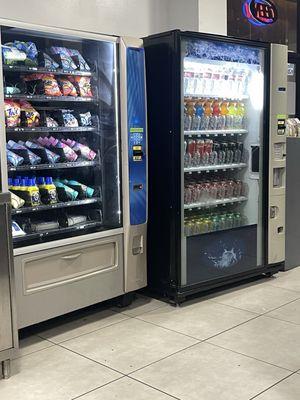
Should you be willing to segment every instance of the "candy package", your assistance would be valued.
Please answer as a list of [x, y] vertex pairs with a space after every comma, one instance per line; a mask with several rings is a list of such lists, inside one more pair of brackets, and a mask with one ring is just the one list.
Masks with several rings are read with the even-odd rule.
[[62, 94], [59, 87], [58, 83], [53, 74], [39, 74], [38, 73], [34, 74], [28, 75], [24, 77], [24, 81], [28, 83], [28, 90], [30, 94], [44, 94], [48, 96], [61, 96]]
[[92, 117], [90, 112], [85, 112], [87, 113], [79, 113], [80, 125], [83, 126], [92, 126]]
[[38, 58], [39, 62], [39, 66], [44, 68], [51, 69], [55, 69], [55, 70], [59, 68], [59, 64], [51, 58], [48, 54], [43, 52], [44, 53], [39, 53], [39, 57]]
[[18, 63], [19, 62], [24, 62], [26, 59], [26, 53], [23, 51], [18, 50], [17, 48], [13, 46], [13, 43], [7, 43], [3, 45], [2, 46], [2, 50], [3, 60], [4, 64], [9, 65], [14, 65]]
[[91, 88], [90, 77], [80, 76], [68, 76], [69, 80], [74, 83], [77, 87], [77, 90], [80, 96], [83, 97], [91, 97], [93, 96]]
[[52, 148], [61, 149], [66, 160], [70, 162], [73, 162], [77, 160], [78, 156], [74, 150], [70, 147], [64, 143], [57, 139], [51, 136], [50, 138], [46, 137], [42, 137], [38, 138], [38, 143], [43, 146], [50, 148]]
[[57, 121], [53, 118], [49, 116], [46, 116], [46, 127], [58, 127], [59, 125]]
[[44, 151], [46, 155], [47, 161], [50, 164], [54, 164], [60, 161], [60, 157], [59, 155], [44, 147], [37, 143], [30, 141], [26, 141], [24, 144], [26, 147], [33, 150]]
[[77, 97], [78, 95], [75, 87], [71, 81], [69, 79], [65, 78], [61, 78], [60, 77], [59, 82], [63, 96], [72, 96]]
[[7, 161], [8, 165], [10, 165], [14, 167], [16, 167], [20, 165], [24, 162], [24, 158], [12, 152], [11, 150], [7, 149], [6, 148]]
[[39, 126], [40, 119], [40, 115], [33, 107], [30, 103], [24, 100], [23, 102], [21, 99], [20, 103], [22, 116], [24, 118], [24, 122], [23, 120], [21, 121], [25, 123], [23, 124], [28, 127], [35, 127]]
[[77, 68], [77, 67], [69, 53], [68, 49], [64, 47], [62, 47], [52, 46], [50, 49], [50, 53], [56, 56], [57, 61], [61, 64], [62, 69], [70, 71], [78, 69]]
[[20, 104], [12, 100], [5, 100], [4, 103], [5, 119], [7, 128], [8, 127], [18, 127], [20, 124], [20, 119], [21, 111]]
[[25, 146], [22, 144], [17, 143], [12, 140], [9, 140], [7, 144], [7, 149], [11, 150], [15, 153], [16, 153], [20, 155], [32, 165], [36, 165], [41, 163], [41, 157], [38, 156], [32, 152]]
[[12, 208], [17, 209], [21, 208], [25, 203], [25, 200], [16, 195], [15, 193], [11, 192], [10, 191], [11, 197], [11, 202]]
[[69, 53], [73, 59], [74, 60], [76, 60], [80, 70], [83, 71], [90, 71], [90, 67], [89, 66], [79, 51], [74, 49], [67, 49]]
[[94, 160], [97, 154], [91, 149], [87, 146], [73, 140], [69, 139], [65, 140], [66, 139], [62, 139], [62, 142], [69, 146], [77, 153], [83, 157], [83, 158], [91, 161]]
[[65, 128], [66, 127], [77, 127], [79, 126], [78, 121], [75, 117], [70, 111], [66, 110], [62, 110], [62, 114]]
[[26, 55], [25, 64], [29, 65], [30, 66], [37, 66], [37, 58], [38, 52], [35, 43], [28, 41], [29, 42], [20, 41], [16, 41], [16, 39], [13, 43], [13, 46], [17, 48], [20, 51], [24, 52]]

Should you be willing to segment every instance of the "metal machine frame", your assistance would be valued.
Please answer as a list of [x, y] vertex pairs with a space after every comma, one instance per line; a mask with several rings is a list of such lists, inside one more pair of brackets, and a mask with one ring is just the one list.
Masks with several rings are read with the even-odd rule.
[[2, 244], [0, 247], [0, 255], [1, 259], [0, 266], [0, 304], [1, 302], [0, 317], [1, 324], [0, 329], [0, 376], [6, 379], [10, 377], [10, 361], [13, 357], [18, 347], [18, 337], [16, 317], [15, 289], [12, 248], [11, 241], [11, 231], [10, 227], [11, 223], [10, 210], [10, 195], [7, 193], [0, 193], [0, 209], [4, 208], [3, 216], [1, 212], [1, 221], [2, 231], [5, 236], [1, 238]]
[[[128, 167], [128, 132], [127, 109], [127, 78], [126, 61], [128, 48], [142, 48], [143, 44], [142, 40], [109, 36], [95, 33], [29, 24], [0, 18], [0, 26], [10, 26], [18, 28], [39, 31], [45, 33], [71, 36], [100, 41], [107, 41], [115, 43], [116, 58], [115, 69], [120, 72], [115, 74], [116, 100], [116, 120], [120, 141], [119, 162], [121, 182], [120, 187], [121, 202], [123, 210], [123, 222], [122, 227], [106, 231], [94, 233], [14, 249], [15, 265], [16, 292], [19, 329], [108, 299], [123, 295], [146, 286], [147, 282], [146, 261], [146, 249], [147, 219], [143, 224], [131, 225], [129, 216], [130, 210], [129, 187], [132, 183], [129, 178]], [[86, 257], [94, 257], [93, 271], [83, 269], [79, 276], [60, 277], [56, 282], [50, 282], [49, 277], [45, 276], [47, 269], [47, 263], [52, 263], [55, 257], [62, 253], [66, 259], [76, 249], [81, 248], [84, 255], [91, 246], [93, 252]], [[0, 114], [0, 124], [1, 174], [4, 191], [8, 191], [5, 146], [5, 126], [4, 113]], [[44, 265], [44, 271], [34, 279], [41, 279], [40, 284], [36, 282], [27, 283], [26, 268], [35, 268], [37, 261]], [[3, 93], [3, 79], [2, 68], [0, 68], [0, 93]], [[107, 261], [107, 265], [101, 265], [101, 251]], [[147, 164], [147, 149], [145, 144], [143, 151], [144, 160]], [[0, 101], [3, 107], [4, 98], [2, 94]], [[110, 249], [108, 253], [103, 250], [105, 246]], [[145, 125], [144, 136], [146, 137], [147, 129]], [[2, 65], [2, 54], [0, 54], [0, 62]], [[144, 205], [147, 211], [147, 199]], [[35, 303], [35, 309], [31, 308]]]

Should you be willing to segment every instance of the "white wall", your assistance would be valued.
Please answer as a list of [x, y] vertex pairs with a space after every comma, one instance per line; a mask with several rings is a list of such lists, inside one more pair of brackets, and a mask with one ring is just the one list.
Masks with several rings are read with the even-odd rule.
[[4, 18], [43, 25], [90, 31], [100, 33], [140, 37], [159, 32], [177, 28], [185, 30], [197, 30], [198, 26], [198, 0], [13, 0], [9, 5], [9, 0], [0, 0], [0, 18]]
[[203, 32], [223, 35], [227, 35], [227, 0], [199, 0], [198, 11], [199, 18], [198, 31]]

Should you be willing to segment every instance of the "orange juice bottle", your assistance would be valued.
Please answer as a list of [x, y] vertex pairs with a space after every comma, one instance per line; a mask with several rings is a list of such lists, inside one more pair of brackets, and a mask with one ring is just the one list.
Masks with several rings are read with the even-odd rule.
[[212, 105], [212, 101], [211, 99], [207, 99], [204, 104], [204, 108], [205, 124], [205, 129], [211, 129], [212, 119], [212, 112], [213, 114]]
[[226, 127], [227, 117], [229, 113], [228, 108], [228, 102], [226, 101], [222, 101], [220, 105], [220, 123], [219, 125], [221, 130], [224, 130]]

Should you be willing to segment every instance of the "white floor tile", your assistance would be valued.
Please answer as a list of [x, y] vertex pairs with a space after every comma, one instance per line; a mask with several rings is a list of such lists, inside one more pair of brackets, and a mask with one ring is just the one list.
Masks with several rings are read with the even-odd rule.
[[135, 300], [134, 300], [130, 306], [122, 308], [115, 307], [111, 308], [115, 311], [120, 312], [124, 314], [129, 316], [134, 317], [139, 315], [156, 309], [160, 307], [165, 306], [166, 303], [153, 298], [148, 297], [140, 295], [139, 294]]
[[7, 400], [69, 400], [86, 392], [119, 378], [121, 375], [92, 361], [86, 359], [58, 346], [52, 346], [51, 348], [45, 349], [13, 361], [12, 368], [12, 375], [10, 379], [0, 381], [0, 399]]
[[174, 398], [167, 395], [161, 392], [151, 388], [130, 378], [124, 377], [92, 392], [83, 396], [79, 400], [173, 400]]
[[300, 326], [268, 317], [264, 316], [260, 316], [259, 318], [252, 320], [229, 331], [223, 333], [209, 340], [210, 342], [228, 349], [271, 363], [280, 367], [289, 369], [296, 372], [300, 367]]
[[288, 375], [287, 371], [247, 357], [211, 345], [206, 343], [201, 343], [158, 362], [139, 371], [133, 373], [133, 377], [143, 382], [183, 400], [248, 400], [255, 395], [259, 393], [278, 381]]
[[265, 313], [299, 298], [299, 293], [266, 284], [266, 281], [258, 281], [253, 283], [236, 287], [226, 291], [214, 294], [209, 298], [213, 301], [228, 305], [260, 314]]
[[135, 370], [194, 344], [198, 342], [186, 336], [134, 319], [130, 319], [119, 323], [63, 343], [65, 347], [106, 365], [115, 369], [123, 373], [129, 373]]
[[298, 267], [291, 270], [283, 272], [278, 273], [280, 274], [275, 275], [273, 279], [268, 283], [271, 285], [277, 287], [285, 288], [286, 289], [295, 291], [300, 292], [300, 267]]
[[203, 340], [222, 332], [257, 316], [257, 314], [242, 310], [237, 309], [209, 301], [202, 301], [199, 299], [195, 301], [186, 303], [179, 307], [173, 307], [168, 305], [147, 313], [140, 315], [138, 318], [175, 331]]
[[297, 324], [299, 324], [300, 326], [300, 299], [293, 302], [279, 308], [265, 315], [272, 317]]
[[262, 394], [258, 396], [255, 400], [300, 400], [300, 375], [294, 374], [271, 388]]
[[17, 351], [16, 358], [30, 354], [44, 349], [53, 346], [54, 344], [35, 335], [34, 335], [27, 337], [19, 341], [19, 350]]
[[99, 329], [122, 321], [128, 318], [124, 315], [115, 312], [108, 309], [98, 312], [92, 313], [85, 316], [77, 319], [68, 319], [63, 323], [54, 327], [41, 332], [39, 334], [42, 338], [46, 338], [55, 343], [59, 343], [73, 338]]

